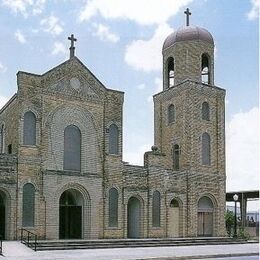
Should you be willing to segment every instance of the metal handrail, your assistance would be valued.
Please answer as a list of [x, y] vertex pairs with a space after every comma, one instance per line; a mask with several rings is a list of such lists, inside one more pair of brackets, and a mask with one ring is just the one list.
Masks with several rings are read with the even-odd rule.
[[2, 236], [0, 234], [0, 255], [2, 255]]
[[[33, 251], [37, 251], [37, 235], [30, 231], [23, 228], [21, 230], [21, 243], [23, 243], [29, 247], [31, 247], [35, 250]], [[24, 232], [26, 232], [28, 233], [24, 235]], [[31, 239], [31, 236], [33, 236], [33, 239]]]

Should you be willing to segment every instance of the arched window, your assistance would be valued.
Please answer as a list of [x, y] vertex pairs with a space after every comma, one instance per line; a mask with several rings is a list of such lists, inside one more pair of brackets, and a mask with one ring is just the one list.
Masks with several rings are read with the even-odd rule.
[[153, 195], [152, 210], [152, 226], [155, 227], [160, 227], [160, 213], [161, 203], [160, 192], [158, 191], [154, 191]]
[[79, 128], [74, 125], [70, 125], [65, 128], [64, 133], [64, 170], [80, 171], [81, 167], [81, 133], [79, 129]]
[[171, 56], [168, 60], [167, 65], [167, 82], [168, 88], [171, 87], [175, 86], [174, 85], [174, 60]]
[[203, 102], [202, 107], [202, 119], [205, 120], [209, 121], [210, 120], [210, 116], [209, 105], [207, 102]]
[[23, 186], [23, 200], [22, 223], [23, 227], [34, 227], [35, 203], [35, 190], [34, 186], [30, 183], [28, 183]]
[[207, 211], [205, 212], [209, 211], [207, 212], [213, 211], [213, 204], [211, 199], [205, 196], [204, 196], [200, 198], [198, 204], [198, 211]]
[[4, 153], [4, 124], [3, 124], [0, 129], [0, 153]]
[[176, 199], [172, 199], [170, 205], [170, 207], [179, 208], [179, 203]]
[[207, 54], [202, 54], [202, 56], [201, 61], [202, 59], [201, 68], [201, 77], [202, 83], [209, 84], [210, 84], [210, 75], [209, 62], [209, 58]]
[[204, 134], [203, 132], [202, 139], [202, 165], [210, 165], [210, 138], [209, 134], [205, 132]]
[[111, 188], [109, 191], [109, 227], [117, 227], [118, 225], [118, 192], [115, 188]]
[[24, 114], [23, 135], [23, 144], [26, 145], [36, 145], [36, 117], [34, 113], [30, 111], [29, 111]]
[[176, 144], [174, 145], [173, 154], [173, 169], [175, 170], [179, 170], [180, 167], [179, 163], [180, 153], [180, 149], [178, 144]]
[[77, 206], [76, 200], [74, 196], [73, 197], [73, 193], [69, 190], [68, 190], [64, 192], [63, 192], [60, 198], [60, 206]]
[[168, 124], [170, 124], [174, 122], [175, 122], [175, 106], [172, 104], [168, 106]]
[[109, 153], [112, 154], [118, 154], [119, 151], [118, 147], [119, 143], [119, 133], [118, 128], [115, 124], [111, 124], [109, 128]]

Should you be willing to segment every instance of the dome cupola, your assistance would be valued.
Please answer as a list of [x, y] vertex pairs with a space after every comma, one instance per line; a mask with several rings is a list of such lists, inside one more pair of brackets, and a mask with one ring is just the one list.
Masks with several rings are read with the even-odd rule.
[[177, 42], [195, 40], [200, 40], [211, 44], [214, 45], [214, 41], [212, 36], [206, 29], [196, 26], [184, 26], [182, 27], [181, 27], [177, 30], [169, 35], [165, 40], [163, 46], [163, 50], [167, 49], [167, 48], [172, 46]]
[[198, 26], [189, 26], [189, 17], [191, 14], [188, 7], [185, 12], [186, 16], [186, 26], [181, 27], [169, 35], [164, 41], [162, 50], [163, 58], [163, 89], [165, 90], [178, 84], [179, 84], [188, 79], [196, 82], [210, 85], [214, 85], [214, 39], [210, 32], [205, 29]]

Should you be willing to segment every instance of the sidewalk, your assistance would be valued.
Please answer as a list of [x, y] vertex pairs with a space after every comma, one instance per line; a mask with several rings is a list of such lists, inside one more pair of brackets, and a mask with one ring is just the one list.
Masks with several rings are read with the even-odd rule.
[[137, 248], [125, 248], [103, 249], [70, 250], [42, 251], [35, 252], [17, 241], [3, 241], [3, 253], [4, 257], [2, 259], [0, 255], [0, 260], [32, 260], [39, 259], [60, 260], [64, 259], [109, 260], [116, 259], [114, 260], [152, 259], [152, 260], [159, 259], [198, 259], [214, 257], [249, 256], [252, 255], [257, 255], [259, 252], [259, 244], [255, 243], [247, 244], [219, 245], [195, 246], [161, 247]]

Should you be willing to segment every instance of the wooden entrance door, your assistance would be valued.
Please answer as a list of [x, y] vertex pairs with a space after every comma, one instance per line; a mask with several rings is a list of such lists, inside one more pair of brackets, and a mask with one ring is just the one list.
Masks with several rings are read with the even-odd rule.
[[213, 234], [213, 213], [211, 212], [198, 212], [198, 236], [212, 236]]
[[209, 197], [205, 196], [204, 196], [200, 198], [198, 204], [198, 213], [197, 232], [198, 236], [212, 236], [213, 234], [213, 217], [214, 207], [212, 201]]
[[76, 190], [71, 189], [64, 192], [63, 192], [60, 198], [59, 217], [59, 235], [60, 239], [81, 239], [82, 237], [82, 224], [83, 200], [82, 196], [80, 192]]
[[179, 221], [180, 223], [179, 214], [180, 216], [179, 202], [175, 199], [173, 199], [170, 204], [168, 215], [168, 237], [179, 237]]
[[60, 206], [60, 239], [78, 239], [82, 238], [81, 229], [82, 231], [82, 207], [80, 206]]
[[173, 207], [169, 208], [169, 214], [168, 231], [168, 236], [171, 237], [178, 237], [179, 235], [179, 208], [177, 207]]
[[131, 197], [128, 202], [128, 210], [127, 215], [128, 219], [127, 228], [128, 233], [127, 234], [128, 238], [140, 238], [140, 221], [141, 209], [140, 202], [137, 198], [133, 197]]

